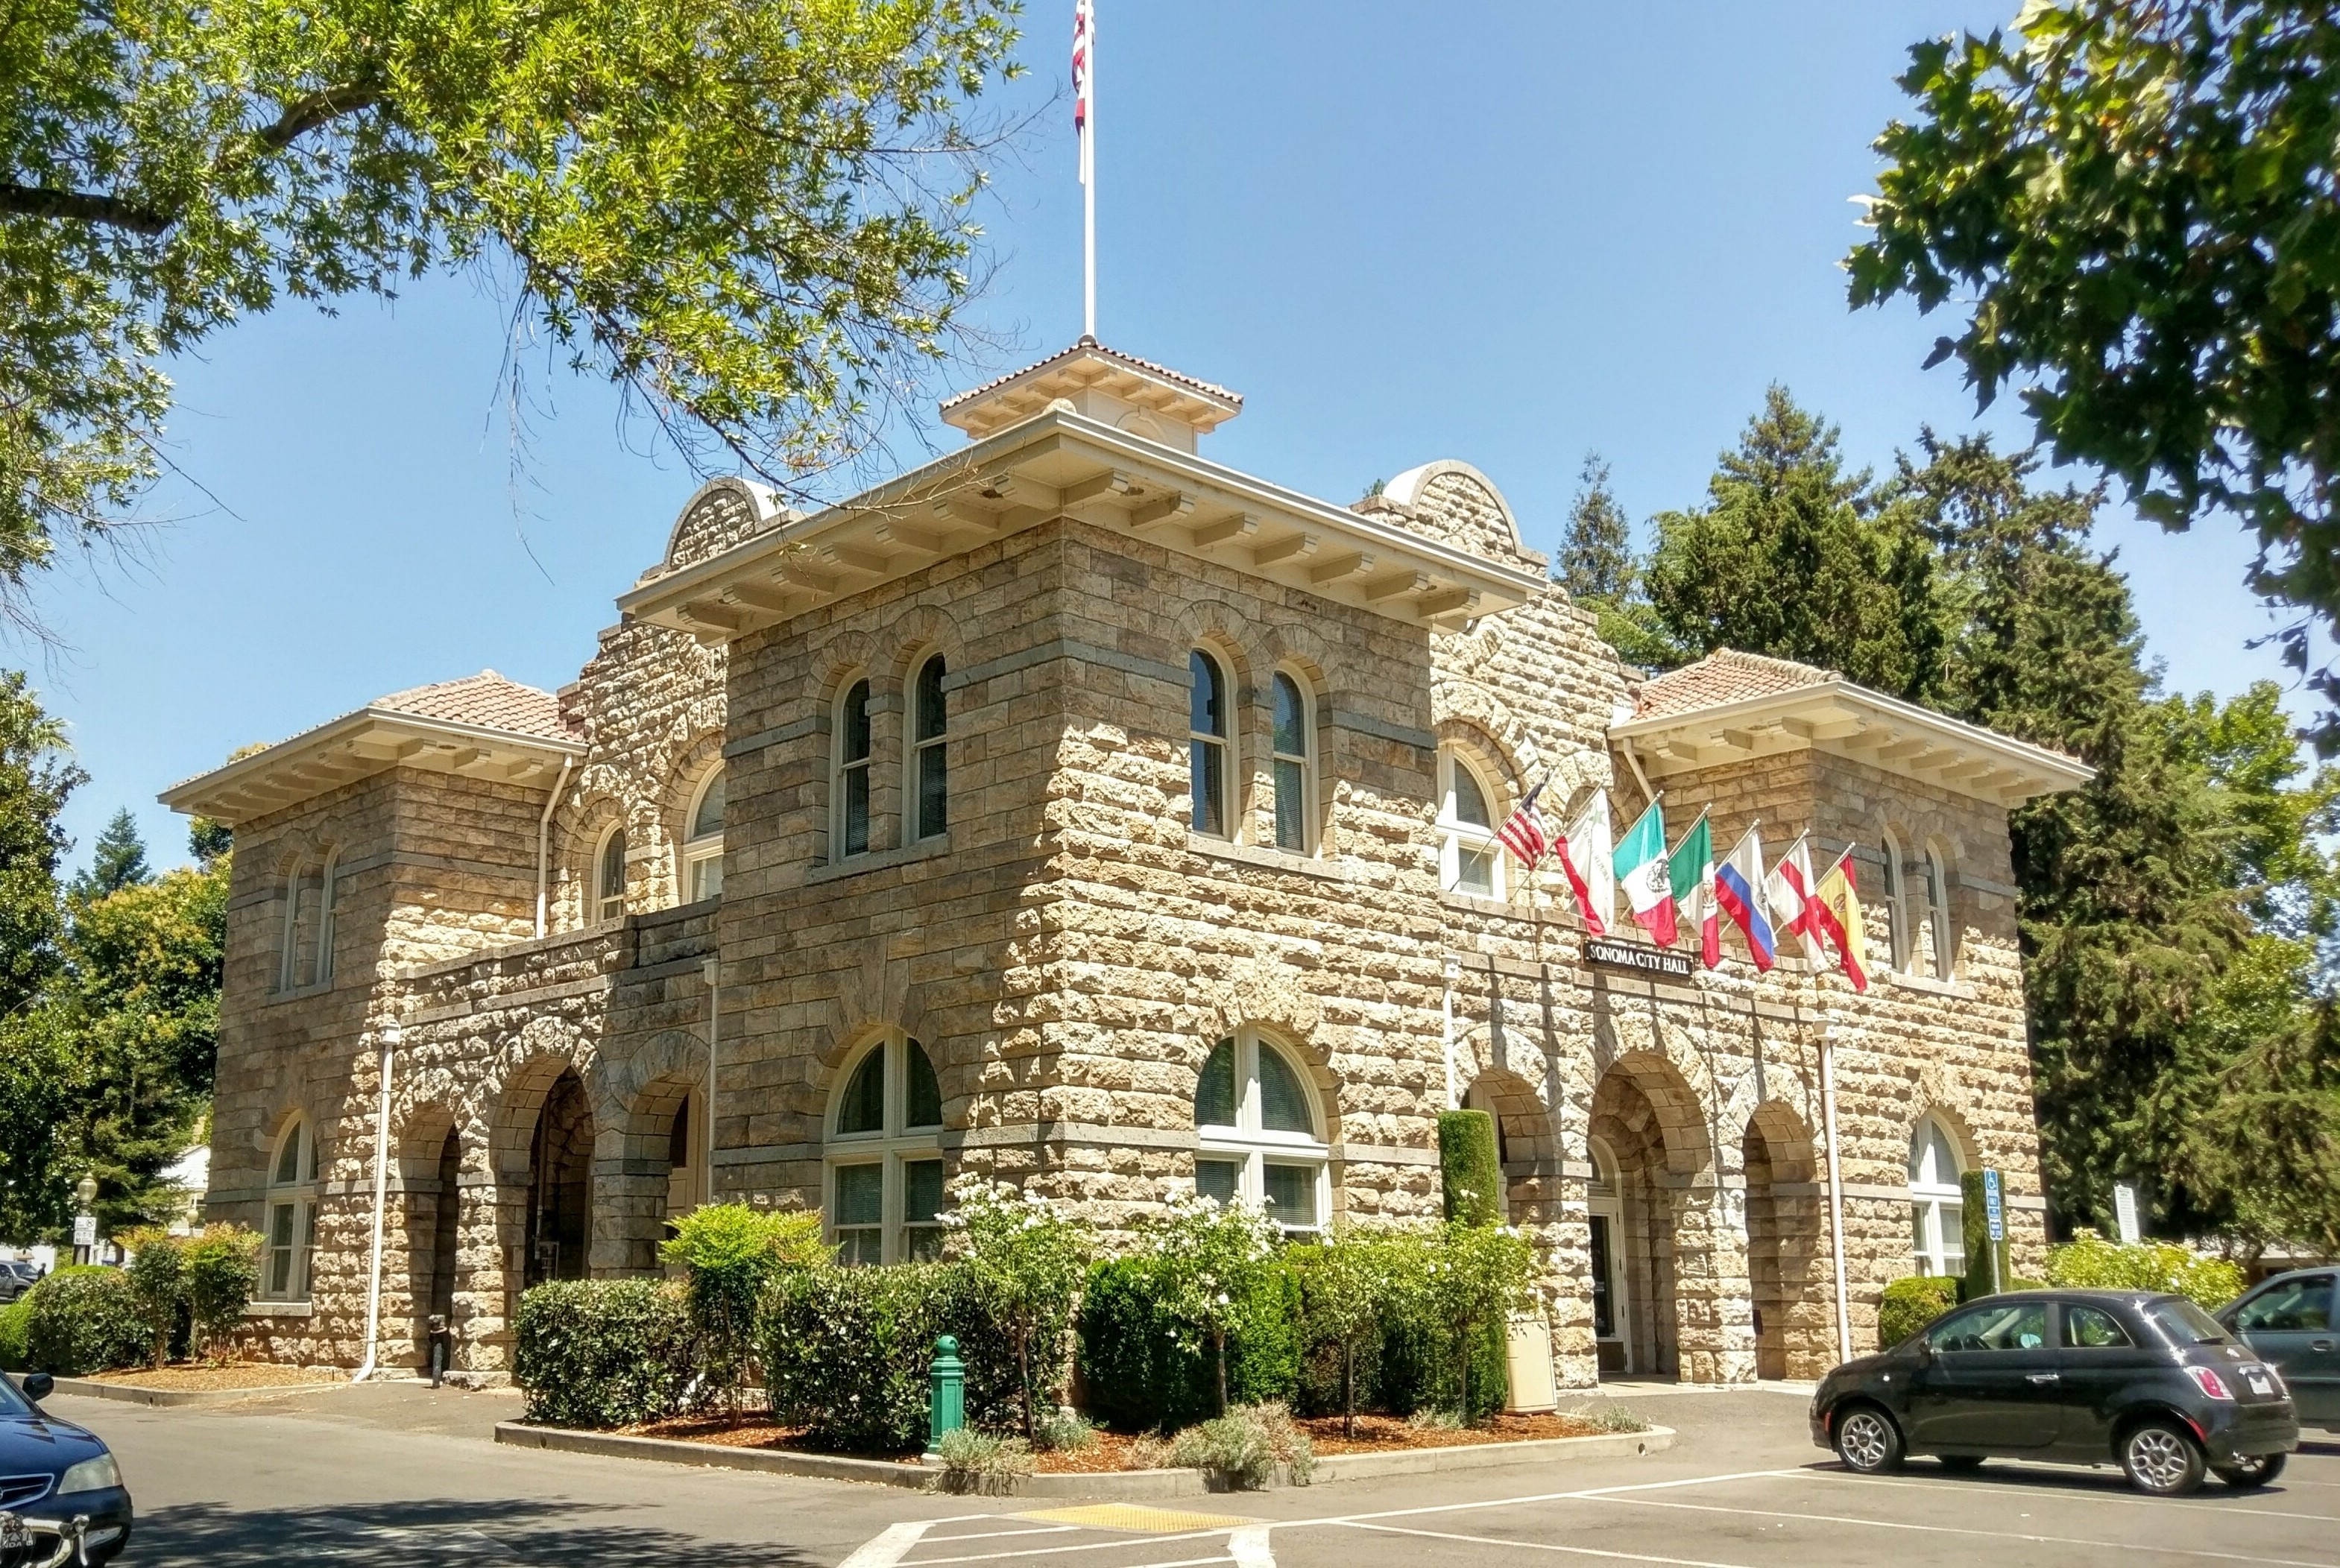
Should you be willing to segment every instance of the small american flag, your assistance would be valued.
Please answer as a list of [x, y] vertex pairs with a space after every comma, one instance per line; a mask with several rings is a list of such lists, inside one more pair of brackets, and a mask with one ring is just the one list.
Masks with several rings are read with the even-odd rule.
[[1082, 182], [1086, 183], [1089, 174], [1089, 157], [1087, 143], [1090, 86], [1090, 54], [1093, 43], [1093, 21], [1092, 0], [1076, 0], [1072, 54], [1072, 82], [1076, 128], [1078, 143]]
[[1550, 842], [1537, 803], [1545, 783], [1540, 781], [1527, 794], [1500, 827], [1495, 836], [1524, 864], [1532, 867], [1550, 851]]

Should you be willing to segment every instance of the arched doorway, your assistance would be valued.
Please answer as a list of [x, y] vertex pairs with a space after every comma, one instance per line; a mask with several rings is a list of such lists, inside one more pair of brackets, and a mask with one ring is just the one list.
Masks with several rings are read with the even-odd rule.
[[422, 1343], [427, 1356], [427, 1318], [436, 1316], [444, 1319], [451, 1330], [454, 1324], [454, 1297], [458, 1267], [460, 1205], [461, 1141], [458, 1130], [451, 1127], [443, 1139], [437, 1159], [437, 1182], [433, 1206], [428, 1292], [423, 1310], [425, 1338]]
[[1589, 1254], [1592, 1318], [1598, 1371], [1604, 1375], [1626, 1375], [1633, 1370], [1627, 1331], [1630, 1316], [1630, 1297], [1621, 1262], [1620, 1247], [1624, 1228], [1616, 1159], [1602, 1139], [1589, 1139], [1592, 1172], [1588, 1189]]
[[1822, 1287], [1820, 1207], [1811, 1137], [1800, 1116], [1776, 1100], [1759, 1107], [1750, 1119], [1741, 1144], [1745, 1176], [1749, 1273], [1756, 1335], [1757, 1376], [1767, 1379], [1818, 1377], [1834, 1363], [1827, 1304]]
[[[1712, 1160], [1694, 1094], [1670, 1062], [1654, 1052], [1636, 1051], [1618, 1060], [1601, 1076], [1592, 1098], [1590, 1139], [1611, 1165], [1602, 1196], [1609, 1218], [1613, 1337], [1610, 1357], [1635, 1376], [1712, 1376], [1705, 1370], [1718, 1329], [1701, 1321], [1697, 1344], [1685, 1345], [1680, 1305], [1685, 1272], [1703, 1282], [1714, 1271]], [[1695, 1353], [1700, 1371], [1686, 1375], [1684, 1366]]]
[[537, 1116], [530, 1147], [523, 1288], [553, 1279], [580, 1279], [588, 1275], [594, 1121], [584, 1085], [573, 1069], [563, 1069], [553, 1083]]

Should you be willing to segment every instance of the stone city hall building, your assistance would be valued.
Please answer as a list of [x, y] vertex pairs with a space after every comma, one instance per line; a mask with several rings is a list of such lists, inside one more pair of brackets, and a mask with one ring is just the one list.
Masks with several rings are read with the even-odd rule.
[[[431, 1313], [451, 1319], [456, 1367], [492, 1376], [507, 1366], [515, 1297], [540, 1279], [650, 1274], [668, 1216], [712, 1197], [820, 1209], [843, 1257], [872, 1263], [931, 1256], [948, 1186], [964, 1173], [1017, 1184], [1117, 1228], [1183, 1188], [1260, 1200], [1292, 1231], [1439, 1215], [1436, 1113], [1466, 1104], [1497, 1118], [1511, 1218], [1540, 1242], [1553, 1368], [1562, 1388], [1614, 1370], [1703, 1382], [1814, 1375], [1837, 1356], [1840, 1254], [1849, 1344], [1865, 1348], [1889, 1278], [1960, 1267], [1957, 1173], [1984, 1164], [2004, 1172], [2017, 1255], [2036, 1270], [2043, 1225], [2006, 810], [2087, 776], [2070, 759], [1926, 712], [1817, 669], [1727, 652], [1648, 681], [1622, 666], [1531, 550], [1495, 485], [1464, 462], [1431, 462], [1353, 506], [1329, 503], [1211, 461], [1200, 439], [1241, 409], [1235, 394], [1087, 342], [944, 405], [966, 448], [810, 516], [734, 479], [701, 488], [574, 684], [547, 694], [489, 673], [393, 695], [169, 791], [167, 804], [232, 823], [236, 840], [208, 1211], [264, 1233], [254, 1345], [283, 1358], [358, 1363], [374, 1304], [383, 1364], [418, 1364]], [[1775, 850], [1809, 830], [1818, 861], [1855, 845], [1880, 971], [1865, 996], [1793, 953], [1759, 977], [1733, 941], [1720, 971], [1652, 974], [1596, 960], [1556, 872], [1529, 877], [1492, 834], [1526, 787], [1548, 777], [1547, 808], [1607, 788], [1625, 821], [1658, 789], [1678, 826], [1708, 806], [1721, 846], [1757, 817]]]

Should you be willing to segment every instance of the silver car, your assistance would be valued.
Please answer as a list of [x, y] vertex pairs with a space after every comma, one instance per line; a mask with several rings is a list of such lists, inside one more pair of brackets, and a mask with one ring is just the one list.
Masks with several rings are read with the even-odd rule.
[[2340, 1432], [2340, 1267], [2296, 1270], [2273, 1277], [2216, 1314], [2221, 1323], [2278, 1371], [2289, 1385], [2299, 1425]]

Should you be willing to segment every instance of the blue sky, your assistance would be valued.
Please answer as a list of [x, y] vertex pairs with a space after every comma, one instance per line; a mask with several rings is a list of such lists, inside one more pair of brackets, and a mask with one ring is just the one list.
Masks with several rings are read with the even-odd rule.
[[[1712, 465], [1775, 380], [1842, 427], [1848, 453], [1883, 468], [1920, 429], [1969, 429], [1974, 410], [1953, 370], [1919, 370], [1938, 327], [1905, 309], [1849, 314], [1838, 266], [1876, 166], [1868, 143], [1902, 103], [1892, 80], [1915, 38], [2006, 20], [2016, 3], [1555, 5], [1099, 0], [1100, 337], [1245, 394], [1246, 412], [1205, 443], [1211, 457], [1340, 501], [1420, 461], [1459, 456], [1497, 479], [1536, 548], [1553, 547], [1587, 449], [1601, 450], [1633, 517], [1699, 501]], [[116, 806], [132, 805], [159, 863], [183, 859], [183, 825], [152, 797], [250, 741], [280, 739], [388, 691], [491, 668], [548, 687], [573, 679], [620, 591], [656, 557], [695, 477], [620, 416], [615, 395], [523, 354], [529, 390], [518, 439], [502, 369], [509, 303], [475, 278], [434, 279], [392, 304], [352, 299], [332, 318], [292, 309], [236, 327], [176, 369], [175, 459], [187, 477], [163, 488], [134, 557], [73, 564], [39, 595], [61, 651], [17, 647], [93, 778], [67, 814], [77, 862]], [[1070, 0], [1037, 0], [1026, 16], [1026, 77], [1000, 98], [1003, 108], [1046, 107], [997, 172], [982, 215], [996, 280], [976, 317], [1012, 343], [992, 362], [937, 380], [932, 393], [1060, 348], [1080, 330], [1080, 204], [1063, 82]], [[2278, 666], [2242, 645], [2271, 624], [2239, 585], [2248, 548], [2222, 520], [2174, 539], [2115, 510], [2105, 530], [2129, 568], [2153, 647], [2176, 685], [2230, 693]], [[904, 460], [959, 439], [933, 423], [902, 435]], [[2020, 438], [2011, 405], [1984, 422]]]

